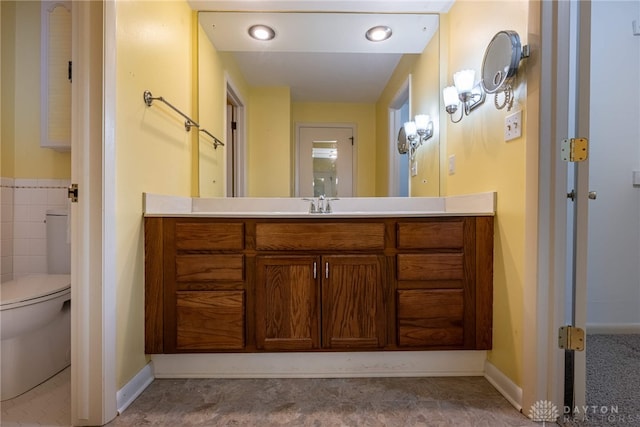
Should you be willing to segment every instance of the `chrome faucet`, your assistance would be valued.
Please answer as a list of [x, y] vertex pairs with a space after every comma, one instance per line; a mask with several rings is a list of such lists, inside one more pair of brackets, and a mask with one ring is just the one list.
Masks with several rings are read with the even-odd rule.
[[316, 207], [316, 203], [315, 199], [311, 198], [303, 198], [304, 201], [308, 201], [310, 202], [309, 213], [318, 213], [318, 211]]
[[318, 208], [318, 212], [320, 213], [324, 213], [326, 212], [325, 201], [325, 197], [324, 195], [320, 195], [318, 198], [318, 203], [317, 201]]
[[303, 200], [310, 202], [309, 213], [332, 213], [332, 209], [329, 201], [338, 200], [338, 198], [326, 198], [325, 195], [320, 195], [317, 199], [309, 198], [303, 198]]

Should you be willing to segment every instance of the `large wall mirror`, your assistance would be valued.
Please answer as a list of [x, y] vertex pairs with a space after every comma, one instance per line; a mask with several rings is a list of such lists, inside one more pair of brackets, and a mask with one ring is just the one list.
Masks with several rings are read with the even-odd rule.
[[[299, 142], [301, 130], [307, 127], [335, 128], [342, 133], [345, 126], [354, 130], [349, 140], [354, 153], [331, 149], [332, 167], [340, 169], [336, 176], [351, 174], [352, 180], [342, 179], [330, 185], [336, 196], [439, 196], [439, 18], [437, 14], [369, 13], [268, 13], [213, 11], [199, 11], [198, 16], [198, 73], [199, 121], [225, 142], [225, 146], [216, 148], [201, 134], [198, 160], [200, 197], [225, 196], [311, 196], [299, 177], [319, 183], [326, 171], [306, 175], [302, 169], [320, 163], [311, 158], [324, 150], [309, 150], [309, 162]], [[429, 114], [436, 126], [436, 135], [418, 151], [412, 166], [409, 157], [398, 153], [396, 138], [402, 124], [418, 114]], [[255, 25], [267, 25], [276, 32], [272, 40], [256, 40], [249, 36], [248, 29]], [[364, 36], [369, 28], [382, 25], [391, 28], [391, 37], [383, 41], [371, 41]], [[321, 141], [312, 141], [311, 147], [331, 145], [338, 138], [323, 137]]]

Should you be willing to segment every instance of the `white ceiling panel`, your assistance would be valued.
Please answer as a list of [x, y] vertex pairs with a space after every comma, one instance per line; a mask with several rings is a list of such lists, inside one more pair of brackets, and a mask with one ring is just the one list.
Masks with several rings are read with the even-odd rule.
[[[438, 14], [411, 13], [407, 14], [391, 13], [360, 13], [222, 12], [199, 12], [199, 21], [204, 31], [218, 51], [233, 55], [248, 83], [253, 86], [291, 86], [292, 100], [299, 102], [346, 102], [371, 103], [376, 101], [403, 54], [420, 54], [438, 29], [439, 18]], [[250, 39], [246, 30], [254, 24], [266, 24], [275, 29], [276, 38], [267, 42]], [[381, 42], [370, 42], [365, 37], [366, 30], [376, 25], [386, 25], [392, 28], [393, 33], [391, 39]]]
[[[254, 13], [208, 12], [200, 14], [200, 23], [214, 45], [220, 51], [320, 52], [379, 53], [421, 53], [438, 27], [438, 16], [431, 14], [364, 14], [342, 13]], [[276, 31], [276, 37], [269, 41], [260, 41], [252, 39], [248, 34], [248, 28], [257, 24], [268, 25]], [[379, 42], [371, 42], [365, 38], [366, 30], [379, 25], [386, 25], [392, 29], [391, 39]]]

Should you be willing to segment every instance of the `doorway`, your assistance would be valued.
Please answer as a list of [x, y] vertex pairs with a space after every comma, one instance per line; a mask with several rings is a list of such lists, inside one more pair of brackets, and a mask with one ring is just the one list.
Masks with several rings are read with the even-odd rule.
[[[640, 257], [640, 190], [636, 179], [640, 165], [640, 127], [636, 121], [627, 118], [640, 116], [640, 82], [637, 75], [640, 64], [640, 32], [637, 27], [640, 17], [640, 2], [617, 1], [613, 2], [592, 1], [591, 6], [591, 48], [590, 87], [591, 99], [589, 116], [590, 153], [589, 184], [595, 198], [589, 204], [587, 287], [586, 310], [587, 314], [586, 365], [586, 404], [591, 407], [604, 408], [609, 412], [617, 411], [612, 417], [621, 424], [624, 417], [640, 417], [640, 391], [637, 386], [637, 374], [640, 370], [640, 271], [637, 264]], [[619, 84], [602, 85], [610, 76], [613, 69]], [[587, 412], [586, 416], [604, 425], [601, 415]], [[636, 20], [636, 35], [632, 24]]]
[[226, 128], [226, 138], [227, 144], [225, 148], [226, 154], [226, 197], [243, 197], [245, 193], [245, 116], [244, 103], [231, 83], [228, 80], [227, 85]]
[[296, 125], [297, 154], [296, 169], [296, 197], [352, 197], [355, 192], [354, 168], [355, 160], [354, 152], [355, 140], [355, 125], [335, 124], [304, 124]]
[[[550, 231], [541, 242], [541, 250], [555, 252], [551, 266], [541, 254], [541, 282], [557, 283], [550, 290], [551, 314], [548, 307], [538, 312], [539, 327], [548, 327], [543, 316], [550, 314], [554, 320], [548, 326], [551, 361], [547, 378], [561, 378], [568, 372], [566, 383], [551, 391], [551, 400], [558, 403], [562, 421], [586, 419], [602, 426], [602, 414], [592, 411], [607, 411], [619, 419], [637, 416], [640, 411], [637, 407], [636, 383], [625, 383], [630, 377], [618, 356], [635, 352], [635, 356], [625, 359], [632, 367], [630, 374], [638, 371], [640, 352], [633, 342], [640, 330], [640, 272], [637, 268], [637, 260], [640, 255], [640, 197], [634, 184], [634, 172], [640, 168], [640, 152], [637, 145], [640, 135], [637, 121], [629, 121], [625, 117], [637, 117], [640, 111], [640, 98], [634, 94], [640, 93], [637, 71], [640, 61], [640, 38], [634, 35], [633, 18], [640, 15], [640, 3], [619, 2], [569, 2], [558, 4], [559, 22], [566, 23], [559, 32], [564, 41], [575, 39], [575, 43], [556, 43], [563, 50], [557, 57], [567, 63], [550, 82], [568, 93], [555, 93], [556, 102], [540, 106], [544, 116], [548, 110], [556, 119], [554, 133], [547, 134], [544, 125], [541, 143], [551, 142], [550, 148], [566, 137], [589, 137], [589, 160], [568, 167], [557, 160], [559, 150], [549, 150], [541, 160], [540, 194], [547, 193], [548, 182], [554, 182], [548, 197], [542, 196], [543, 203], [552, 206], [549, 217], [543, 209], [541, 230], [557, 228], [557, 232]], [[557, 348], [557, 326], [571, 324], [586, 329], [585, 352], [577, 352], [565, 359], [565, 352]], [[601, 357], [599, 362], [591, 356], [602, 356], [601, 349], [610, 350], [611, 344], [598, 343], [605, 332], [624, 346], [614, 355]], [[615, 69], [620, 88], [601, 84], [611, 73]], [[576, 85], [562, 84], [561, 80], [577, 77]], [[611, 46], [616, 46], [615, 52], [625, 51], [625, 55], [610, 54]], [[556, 177], [548, 181], [541, 171]], [[564, 391], [564, 396], [553, 395], [558, 390]], [[569, 247], [577, 241], [574, 252]], [[563, 411], [562, 404], [571, 406]], [[615, 376], [606, 373], [616, 371]], [[575, 201], [567, 200], [570, 195]]]

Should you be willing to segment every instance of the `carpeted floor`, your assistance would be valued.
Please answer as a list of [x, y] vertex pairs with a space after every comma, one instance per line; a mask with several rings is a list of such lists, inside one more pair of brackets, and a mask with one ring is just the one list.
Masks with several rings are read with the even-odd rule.
[[586, 412], [586, 421], [570, 423], [569, 425], [590, 427], [613, 426], [640, 426], [640, 334], [628, 335], [605, 335], [589, 334], [586, 341], [587, 377]]

